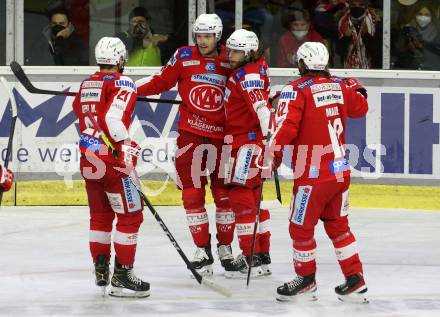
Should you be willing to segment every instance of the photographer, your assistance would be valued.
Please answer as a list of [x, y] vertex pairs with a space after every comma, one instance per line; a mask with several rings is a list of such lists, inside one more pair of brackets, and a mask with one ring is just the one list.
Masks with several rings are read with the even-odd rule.
[[126, 66], [162, 66], [161, 57], [161, 52], [158, 44], [168, 41], [168, 35], [157, 34], [153, 34], [150, 25], [151, 17], [147, 10], [143, 7], [136, 7], [129, 13], [129, 21], [130, 25], [127, 31], [117, 34], [116, 37], [120, 38], [127, 47], [129, 55]]
[[396, 46], [397, 55], [394, 68], [407, 69], [432, 70], [440, 70], [440, 32], [439, 27], [432, 14], [433, 10], [426, 4], [420, 4], [413, 18], [410, 23], [402, 27]]
[[75, 26], [70, 22], [67, 11], [62, 8], [58, 8], [52, 11], [49, 14], [50, 23], [43, 32], [49, 43], [49, 50], [53, 58], [55, 65], [70, 65], [75, 66], [88, 65], [88, 52], [79, 36], [75, 32]]

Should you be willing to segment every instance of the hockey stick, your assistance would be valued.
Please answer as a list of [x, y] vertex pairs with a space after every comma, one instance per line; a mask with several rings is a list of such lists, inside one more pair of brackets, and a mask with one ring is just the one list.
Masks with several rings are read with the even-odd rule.
[[[12, 71], [21, 84], [25, 87], [25, 89], [31, 93], [35, 94], [56, 95], [71, 96], [75, 96], [78, 92], [48, 90], [40, 89], [34, 86], [25, 73], [20, 65], [15, 61], [10, 62], [10, 67]], [[181, 100], [161, 99], [150, 98], [139, 96], [137, 98], [138, 101], [151, 102], [170, 104], [181, 104]]]
[[[259, 221], [259, 216], [260, 214], [263, 191], [263, 186], [264, 182], [263, 181], [260, 188], [259, 199], [257, 209], [256, 219], [255, 220], [253, 233], [250, 262], [247, 275], [247, 279], [246, 284], [248, 288], [249, 286], [251, 273], [253, 261], [253, 259], [255, 252], [256, 235]], [[272, 135], [271, 130], [273, 126], [274, 117], [276, 109], [272, 107], [270, 110], [270, 117], [267, 135], [266, 136], [266, 142], [269, 143]], [[274, 178], [276, 190], [277, 199], [281, 204], [281, 194], [278, 176], [277, 170], [278, 169], [274, 168]], [[267, 153], [264, 154], [267, 155]]]
[[[168, 228], [158, 213], [145, 194], [140, 179], [137, 175], [134, 168], [129, 176], [131, 182], [136, 188], [143, 200], [145, 204], [152, 214], [173, 245], [176, 250], [179, 254], [199, 284], [207, 287], [229, 298], [232, 294], [230, 290], [223, 286], [215, 282], [200, 275], [192, 266], [189, 260]], [[86, 112], [87, 115], [94, 127], [99, 133], [106, 146], [110, 149], [115, 157], [118, 157], [114, 147], [111, 143], [108, 138], [100, 127], [98, 123], [91, 113], [92, 112]]]
[[[10, 129], [8, 142], [5, 160], [4, 162], [4, 166], [6, 169], [9, 165], [9, 163], [10, 157], [12, 153], [13, 138], [15, 133], [15, 128], [17, 117], [17, 107], [15, 98], [13, 94], [13, 92], [10, 88], [8, 83], [4, 77], [2, 76], [0, 80], [2, 84], [6, 90], [7, 94], [8, 95], [11, 102], [11, 106], [12, 116]], [[2, 201], [4, 189], [0, 187], [0, 207]]]

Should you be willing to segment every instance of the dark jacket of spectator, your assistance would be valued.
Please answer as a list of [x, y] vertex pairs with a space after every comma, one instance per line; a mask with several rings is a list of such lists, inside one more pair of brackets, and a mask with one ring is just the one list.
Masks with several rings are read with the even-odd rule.
[[88, 49], [86, 49], [80, 37], [73, 31], [68, 38], [58, 37], [54, 38], [52, 32], [53, 27], [46, 31], [46, 38], [48, 38], [49, 50], [53, 58], [55, 65], [78, 66], [84, 66], [89, 65], [88, 53]]
[[427, 7], [422, 7], [410, 23], [402, 27], [396, 45], [397, 55], [394, 67], [404, 69], [438, 70], [440, 70], [440, 30], [439, 23], [431, 16], [431, 12]]

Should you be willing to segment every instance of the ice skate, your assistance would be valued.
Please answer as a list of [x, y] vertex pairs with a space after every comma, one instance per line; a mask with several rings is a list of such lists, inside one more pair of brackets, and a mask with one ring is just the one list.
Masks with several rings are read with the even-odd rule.
[[234, 259], [232, 252], [232, 250], [231, 245], [224, 245], [218, 244], [217, 247], [217, 253], [221, 264], [225, 269], [225, 267], [230, 265], [230, 264]]
[[103, 297], [106, 293], [106, 288], [109, 284], [109, 263], [105, 255], [98, 255], [94, 264], [95, 268], [95, 284], [100, 287], [101, 287], [103, 295]]
[[278, 295], [276, 299], [279, 301], [313, 301], [317, 300], [316, 293], [317, 288], [315, 278], [315, 273], [307, 276], [296, 276], [292, 281], [285, 283], [277, 288]]
[[[201, 275], [204, 277], [211, 277], [213, 274], [213, 270], [212, 265], [214, 261], [213, 258], [211, 250], [211, 246], [209, 246], [205, 247], [197, 248], [194, 255], [193, 260], [191, 263], [192, 267]], [[191, 277], [194, 278], [193, 274]]]
[[270, 263], [271, 265], [271, 261], [270, 254], [268, 253], [258, 253], [257, 255], [259, 258], [261, 262], [261, 267], [264, 275], [267, 276], [272, 274], [272, 272], [269, 266]]
[[116, 297], [130, 297], [141, 298], [150, 296], [150, 284], [141, 280], [140, 278], [136, 277], [133, 271], [133, 265], [121, 265], [115, 259], [115, 264], [114, 273], [111, 282], [112, 287], [109, 293], [109, 295]]
[[338, 295], [338, 299], [344, 302], [367, 303], [369, 302], [365, 295], [368, 290], [363, 277], [362, 272], [357, 274], [351, 275], [347, 277], [345, 283], [335, 287], [335, 291]]
[[[239, 254], [236, 259], [232, 261], [229, 265], [225, 267], [225, 277], [235, 279], [246, 279], [247, 277], [249, 264], [250, 260], [250, 256], [246, 256], [246, 258], [243, 254]], [[264, 276], [263, 271], [261, 267], [261, 262], [258, 256], [254, 255], [252, 263], [251, 277], [259, 277]]]

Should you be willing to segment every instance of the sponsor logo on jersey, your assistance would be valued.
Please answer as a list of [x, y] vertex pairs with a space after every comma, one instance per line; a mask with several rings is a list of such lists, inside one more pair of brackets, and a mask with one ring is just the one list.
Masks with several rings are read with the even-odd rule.
[[314, 93], [330, 90], [337, 90], [335, 91], [341, 90], [341, 87], [339, 83], [323, 83], [321, 84], [315, 84], [311, 86], [311, 92]]
[[85, 102], [99, 102], [101, 97], [101, 89], [84, 89], [82, 90], [81, 91], [81, 96], [80, 100], [82, 103]]
[[101, 140], [90, 135], [85, 133], [81, 133], [80, 136], [80, 142], [79, 146], [82, 153], [85, 153], [86, 151], [99, 152], [100, 149], [103, 144], [102, 140]]
[[215, 74], [196, 74], [191, 76], [191, 81], [196, 82], [200, 82], [205, 83], [212, 84], [225, 87], [226, 83], [226, 77], [221, 75]]
[[81, 84], [81, 88], [102, 88], [104, 83], [103, 81], [85, 81]]
[[207, 63], [205, 67], [206, 71], [207, 71], [211, 73], [215, 72], [216, 70], [216, 65], [213, 63]]
[[350, 169], [349, 161], [347, 159], [343, 158], [329, 163], [330, 169], [332, 174], [334, 174], [346, 171]]
[[324, 91], [326, 92], [321, 92], [314, 94], [313, 95], [314, 100], [316, 108], [317, 107], [321, 107], [330, 105], [335, 104], [343, 104], [344, 102], [342, 91]]
[[204, 84], [205, 85], [199, 85], [191, 89], [189, 94], [189, 98], [191, 105], [197, 109], [202, 111], [206, 111], [210, 112], [217, 111], [223, 106], [223, 101], [224, 93], [222, 89], [216, 86]]
[[262, 65], [260, 65], [260, 69], [259, 71], [262, 76], [268, 76], [267, 70], [266, 67], [265, 67]]
[[200, 61], [198, 60], [188, 60], [190, 61], [185, 61], [182, 63], [184, 67], [191, 66], [200, 65]]
[[187, 47], [183, 48], [178, 51], [179, 58], [180, 60], [191, 59], [192, 57], [192, 52], [191, 48]]
[[240, 68], [236, 73], [234, 76], [238, 82], [243, 76], [247, 75], [246, 74], [246, 70], [244, 68]]
[[279, 99], [282, 100], [295, 100], [297, 96], [297, 92], [295, 91], [281, 91]]
[[299, 186], [298, 191], [295, 197], [294, 210], [291, 220], [294, 224], [301, 225], [305, 224], [304, 223], [305, 218], [307, 210], [308, 203], [312, 192], [312, 186]]
[[245, 147], [241, 148], [236, 161], [235, 172], [232, 181], [239, 184], [245, 184], [248, 176], [251, 163], [253, 154], [253, 149], [248, 147]]
[[264, 89], [264, 81], [260, 79], [258, 80], [246, 80], [241, 82], [241, 87], [245, 90], [262, 89]]
[[121, 79], [123, 80], [116, 80], [115, 82], [115, 86], [118, 87], [124, 87], [129, 88], [133, 90], [136, 90], [136, 87], [133, 81], [129, 80], [125, 80]]
[[309, 79], [306, 81], [302, 82], [298, 84], [297, 83], [297, 88], [302, 90], [303, 89], [315, 83], [314, 79]]
[[335, 107], [325, 108], [327, 117], [338, 116], [339, 116], [339, 109], [336, 105]]
[[134, 212], [140, 210], [142, 206], [141, 203], [139, 194], [136, 189], [132, 182], [131, 182], [129, 177], [126, 177], [122, 179], [122, 180], [126, 203], [128, 208], [128, 212]]
[[104, 78], [101, 78], [105, 81], [109, 81], [112, 80], [116, 78], [116, 75], [114, 74], [108, 74], [102, 77]]

